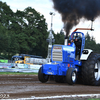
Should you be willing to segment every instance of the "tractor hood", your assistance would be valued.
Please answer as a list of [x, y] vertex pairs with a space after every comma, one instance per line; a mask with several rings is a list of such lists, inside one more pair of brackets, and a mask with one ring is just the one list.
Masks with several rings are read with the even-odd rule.
[[75, 58], [75, 44], [73, 43], [70, 45], [54, 45], [52, 48], [52, 53], [51, 58], [52, 62], [73, 62], [73, 61]]

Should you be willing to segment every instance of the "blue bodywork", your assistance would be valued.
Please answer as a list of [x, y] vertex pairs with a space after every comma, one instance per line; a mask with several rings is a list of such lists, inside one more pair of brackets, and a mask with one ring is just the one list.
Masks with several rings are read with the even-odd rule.
[[[85, 42], [85, 37], [83, 33], [81, 32], [73, 32], [70, 37], [69, 39], [71, 42], [71, 44], [69, 45], [55, 45], [52, 47], [51, 54], [51, 62], [50, 64], [46, 64], [42, 65], [42, 73], [44, 73], [46, 75], [55, 75], [66, 76], [66, 73], [68, 69], [72, 67], [73, 68], [77, 71], [75, 72], [79, 72], [80, 71], [80, 67], [82, 64], [83, 63], [79, 60], [75, 60], [76, 56], [76, 47], [74, 42], [72, 42], [74, 34], [76, 34], [77, 37], [79, 33], [80, 35], [81, 33], [82, 37], [81, 40], [82, 38], [81, 48], [80, 53], [81, 51], [80, 55], [80, 57], [84, 48]], [[53, 54], [58, 54], [58, 56]], [[59, 57], [60, 56], [60, 59], [59, 61]], [[55, 56], [55, 59], [54, 57]]]

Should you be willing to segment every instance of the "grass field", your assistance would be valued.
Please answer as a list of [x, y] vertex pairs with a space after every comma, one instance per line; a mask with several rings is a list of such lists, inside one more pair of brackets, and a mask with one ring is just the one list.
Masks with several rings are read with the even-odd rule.
[[37, 75], [37, 73], [28, 73], [16, 72], [0, 72], [0, 75]]

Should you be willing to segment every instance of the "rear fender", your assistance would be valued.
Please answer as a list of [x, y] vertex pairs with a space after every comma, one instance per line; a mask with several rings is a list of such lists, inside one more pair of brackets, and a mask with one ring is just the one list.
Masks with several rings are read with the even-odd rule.
[[87, 60], [89, 56], [93, 51], [94, 50], [88, 49], [84, 49], [81, 56], [80, 60]]

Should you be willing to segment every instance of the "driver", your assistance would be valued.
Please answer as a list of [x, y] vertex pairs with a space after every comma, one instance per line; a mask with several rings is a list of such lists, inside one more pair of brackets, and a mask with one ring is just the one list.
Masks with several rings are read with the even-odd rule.
[[[76, 56], [78, 56], [78, 60], [80, 55], [81, 45], [82, 42], [81, 42], [82, 40], [81, 40], [81, 37], [79, 37], [77, 36], [75, 37], [74, 42], [76, 47]], [[78, 56], [79, 55], [79, 56]]]
[[79, 37], [77, 36], [75, 36], [74, 39], [74, 41], [78, 41]]
[[74, 42], [76, 46], [80, 47], [81, 45], [81, 38], [77, 36], [75, 36]]

